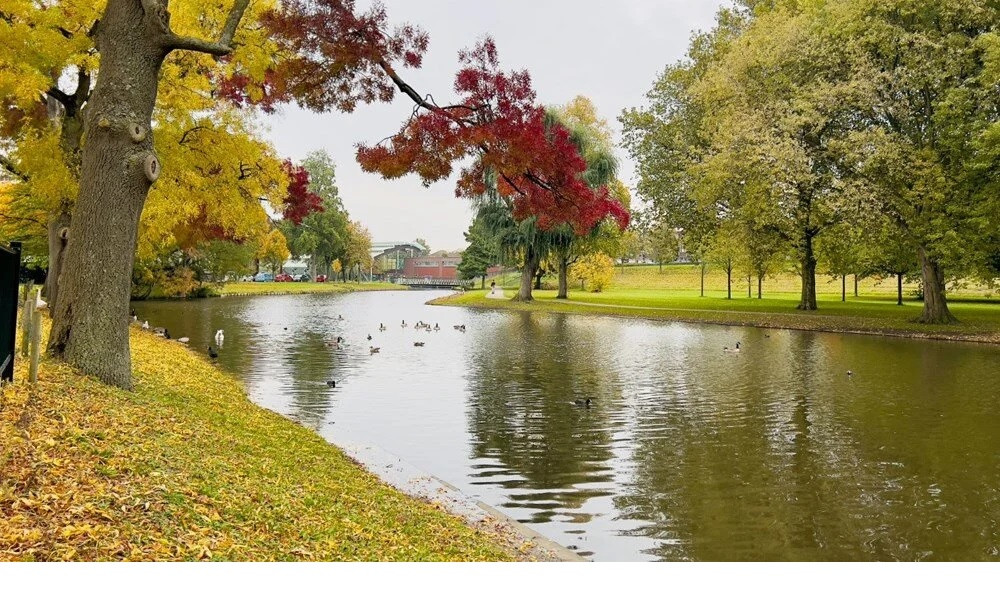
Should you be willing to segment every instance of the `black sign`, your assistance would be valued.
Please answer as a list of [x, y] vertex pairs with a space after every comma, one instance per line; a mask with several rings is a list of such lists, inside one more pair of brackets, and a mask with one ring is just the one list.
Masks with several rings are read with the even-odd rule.
[[20, 269], [21, 249], [21, 243], [13, 242], [9, 248], [0, 245], [0, 381], [12, 381], [14, 366], [16, 325], [18, 310], [18, 289]]

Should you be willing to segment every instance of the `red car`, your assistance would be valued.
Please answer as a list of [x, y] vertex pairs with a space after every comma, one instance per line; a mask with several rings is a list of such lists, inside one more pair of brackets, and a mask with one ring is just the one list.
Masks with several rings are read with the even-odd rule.
[[327, 282], [328, 279], [326, 275], [317, 275], [316, 279], [314, 280], [317, 282]]
[[276, 275], [274, 279], [275, 282], [291, 282], [294, 280], [292, 276], [282, 273], [283, 274]]

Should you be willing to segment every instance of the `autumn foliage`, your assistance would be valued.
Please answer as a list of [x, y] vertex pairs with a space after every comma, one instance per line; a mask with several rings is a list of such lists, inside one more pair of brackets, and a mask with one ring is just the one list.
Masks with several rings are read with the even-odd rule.
[[280, 49], [275, 63], [261, 79], [239, 71], [219, 83], [217, 94], [240, 105], [253, 104], [266, 111], [273, 111], [278, 103], [291, 102], [315, 111], [335, 110], [350, 112], [360, 103], [387, 102], [394, 98], [395, 86], [385, 73], [385, 66], [401, 64], [413, 68], [419, 68], [428, 44], [428, 34], [410, 23], [391, 27], [384, 5], [376, 1], [367, 12], [357, 12], [354, 0], [289, 0], [281, 3], [280, 9], [265, 13], [260, 20]]
[[547, 122], [544, 109], [538, 102], [527, 71], [505, 72], [500, 70], [495, 43], [487, 37], [472, 49], [460, 53], [461, 67], [455, 78], [455, 90], [461, 98], [452, 105], [440, 106], [417, 96], [418, 109], [397, 134], [379, 145], [358, 147], [358, 160], [364, 169], [393, 179], [414, 172], [427, 184], [451, 176], [454, 162], [473, 156], [474, 162], [460, 171], [456, 192], [458, 196], [474, 198], [484, 195], [494, 175], [499, 194], [512, 201], [515, 219], [536, 218], [544, 231], [567, 223], [579, 233], [588, 232], [606, 217], [612, 217], [623, 228], [628, 225], [629, 215], [619, 200], [614, 198], [606, 187], [591, 189], [580, 177], [587, 167], [567, 129], [558, 123]]
[[287, 159], [284, 163], [284, 168], [289, 180], [286, 196], [283, 201], [283, 217], [297, 225], [301, 223], [303, 219], [311, 213], [323, 211], [323, 199], [309, 190], [309, 172], [303, 167], [294, 165]]

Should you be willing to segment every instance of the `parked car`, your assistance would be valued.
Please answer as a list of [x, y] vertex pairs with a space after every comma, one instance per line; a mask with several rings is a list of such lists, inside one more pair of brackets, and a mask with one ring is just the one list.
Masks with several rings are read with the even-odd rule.
[[307, 274], [301, 274], [296, 280], [296, 281], [301, 282], [309, 282], [311, 277]]
[[293, 277], [284, 273], [282, 273], [275, 276], [274, 279], [275, 282], [290, 282], [294, 281]]
[[316, 279], [314, 280], [317, 282], [327, 282], [328, 279], [326, 275], [317, 275]]
[[275, 280], [274, 274], [269, 273], [259, 273], [253, 278], [254, 282], [271, 282]]

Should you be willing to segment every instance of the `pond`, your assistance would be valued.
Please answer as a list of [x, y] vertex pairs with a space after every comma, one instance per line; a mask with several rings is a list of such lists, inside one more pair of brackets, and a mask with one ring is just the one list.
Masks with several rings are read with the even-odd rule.
[[[242, 377], [252, 400], [313, 428], [330, 441], [372, 444], [496, 507], [552, 539], [593, 560], [1000, 560], [1000, 349], [984, 345], [538, 313], [516, 313], [424, 305], [441, 292], [413, 291], [297, 296], [234, 297], [185, 302], [136, 302], [137, 314], [205, 353], [217, 329], [226, 331], [218, 365]], [[418, 320], [441, 326], [439, 331], [415, 331]], [[740, 341], [742, 353], [725, 352]], [[590, 397], [590, 408], [572, 402]]]

